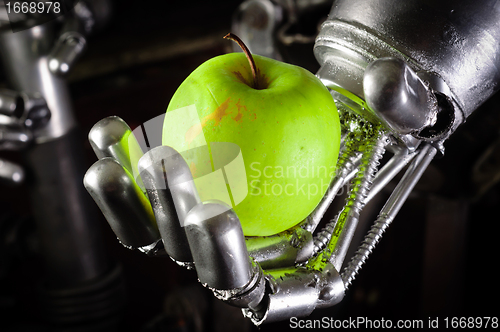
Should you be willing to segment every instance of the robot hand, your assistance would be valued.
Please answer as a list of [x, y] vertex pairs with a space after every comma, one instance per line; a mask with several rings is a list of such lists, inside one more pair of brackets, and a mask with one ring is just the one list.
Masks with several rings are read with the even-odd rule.
[[[166, 145], [153, 148], [143, 155], [139, 144], [129, 127], [118, 117], [105, 118], [94, 126], [89, 135], [91, 145], [100, 160], [89, 169], [84, 180], [85, 186], [100, 208], [121, 243], [129, 249], [137, 249], [151, 256], [168, 256], [182, 266], [196, 270], [200, 282], [211, 289], [216, 297], [230, 304], [243, 308], [243, 312], [256, 324], [309, 315], [314, 309], [328, 307], [340, 302], [347, 288], [386, 228], [390, 223], [437, 150], [428, 144], [410, 153], [408, 149], [399, 148], [392, 159], [377, 173], [377, 166], [385, 147], [392, 146], [396, 152], [396, 141], [380, 126], [363, 121], [359, 116], [345, 112], [342, 116], [343, 142], [336, 175], [322, 201], [309, 217], [293, 228], [273, 236], [244, 238], [238, 217], [232, 209], [222, 202], [212, 201], [201, 202], [189, 168], [181, 154]], [[362, 246], [344, 270], [340, 272], [363, 206], [411, 160], [412, 164], [384, 208]], [[343, 209], [321, 232], [315, 232], [333, 198], [350, 180], [352, 184]]]

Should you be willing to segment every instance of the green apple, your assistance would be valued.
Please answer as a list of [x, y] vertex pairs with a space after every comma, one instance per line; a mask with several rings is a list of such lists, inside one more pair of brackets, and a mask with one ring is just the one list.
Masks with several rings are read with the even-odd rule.
[[[173, 147], [179, 151], [186, 151], [183, 155], [190, 166], [195, 179], [207, 173], [207, 166], [212, 172], [216, 169], [210, 148], [214, 142], [228, 142], [236, 144], [240, 148], [246, 176], [238, 180], [239, 185], [244, 187], [245, 198], [240, 201], [230, 201], [241, 222], [244, 234], [248, 236], [267, 236], [289, 229], [309, 215], [321, 200], [334, 174], [340, 145], [340, 127], [338, 113], [332, 97], [327, 89], [318, 78], [303, 68], [253, 54], [258, 84], [256, 88], [248, 60], [243, 53], [232, 53], [210, 59], [194, 70], [180, 86], [169, 103], [163, 129], [162, 143]], [[186, 112], [190, 109], [196, 111], [199, 121], [196, 125], [185, 126], [182, 116], [173, 122], [168, 112]], [[208, 155], [206, 149], [193, 149], [193, 142], [201, 138], [208, 144]], [[228, 185], [227, 189], [234, 192], [235, 188]]]

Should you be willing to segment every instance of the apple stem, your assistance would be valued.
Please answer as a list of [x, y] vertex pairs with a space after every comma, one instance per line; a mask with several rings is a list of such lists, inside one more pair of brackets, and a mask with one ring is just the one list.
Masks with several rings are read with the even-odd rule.
[[227, 39], [228, 39], [233, 41], [237, 43], [241, 48], [246, 56], [250, 64], [251, 69], [253, 78], [253, 88], [258, 89], [259, 84], [258, 83], [258, 70], [256, 66], [255, 62], [251, 53], [247, 47], [244, 43], [239, 37], [232, 33], [228, 33], [227, 35], [222, 38]]

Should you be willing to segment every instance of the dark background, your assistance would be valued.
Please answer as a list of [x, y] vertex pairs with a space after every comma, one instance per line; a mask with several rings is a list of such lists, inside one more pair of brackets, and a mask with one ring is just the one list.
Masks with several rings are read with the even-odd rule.
[[[364, 316], [374, 319], [422, 319], [427, 322], [428, 317], [477, 316], [499, 316], [496, 247], [498, 241], [495, 230], [499, 221], [500, 187], [495, 178], [500, 172], [499, 134], [500, 130], [500, 98], [497, 94], [470, 117], [447, 142], [445, 157], [434, 161], [350, 289], [342, 303], [332, 308], [315, 311], [311, 318], [332, 317], [336, 319]], [[175, 90], [191, 71], [211, 57], [230, 51], [231, 44], [221, 38], [231, 30], [231, 18], [241, 1], [214, 1], [115, 1], [112, 19], [104, 29], [89, 39], [88, 50], [69, 76], [68, 81], [78, 122], [81, 128], [83, 151], [90, 166], [96, 159], [85, 136], [96, 122], [107, 116], [118, 115], [133, 128], [164, 112]], [[126, 310], [119, 324], [120, 331], [190, 331], [197, 323], [207, 331], [232, 330], [256, 330], [238, 311], [216, 300], [198, 283], [195, 272], [185, 270], [168, 259], [151, 258], [121, 247], [102, 216], [102, 229], [105, 235], [108, 254], [122, 265], [127, 291]], [[32, 249], [18, 248], [0, 285], [0, 330], [6, 327], [8, 331], [35, 331], [39, 321], [36, 290], [43, 267], [37, 254], [35, 237]], [[2, 218], [25, 218], [28, 230], [31, 213], [25, 206], [26, 187], [1, 189]], [[492, 180], [487, 189], [480, 195], [481, 185], [474, 181], [474, 166], [488, 150], [492, 151], [486, 165], [478, 172]], [[367, 228], [376, 216], [389, 192], [383, 192], [363, 213], [361, 227]], [[262, 326], [261, 331], [289, 330], [288, 322]], [[297, 46], [303, 54], [312, 54], [312, 44]], [[303, 65], [314, 72], [318, 67], [305, 58]], [[16, 160], [16, 153], [2, 153], [7, 157]], [[300, 56], [294, 56], [293, 62], [300, 64]]]

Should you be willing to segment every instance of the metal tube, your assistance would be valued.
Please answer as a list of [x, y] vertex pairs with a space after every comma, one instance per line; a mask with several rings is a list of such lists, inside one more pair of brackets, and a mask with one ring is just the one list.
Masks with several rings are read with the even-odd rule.
[[137, 166], [138, 161], [142, 157], [143, 152], [139, 144], [128, 125], [120, 118], [116, 116], [111, 116], [101, 120], [94, 125], [90, 131], [88, 137], [91, 145], [96, 155], [100, 159], [110, 157], [114, 158], [119, 163], [131, 174], [138, 185], [144, 189]]
[[397, 214], [418, 181], [436, 154], [438, 149], [429, 144], [427, 144], [423, 146], [416, 159], [410, 166], [398, 185], [395, 189], [382, 209], [379, 215], [384, 215], [388, 219], [393, 219]]
[[366, 204], [390, 182], [415, 156], [417, 154], [414, 152], [409, 153], [409, 151], [405, 149], [402, 149], [395, 154], [376, 174], [371, 187], [370, 191], [365, 199], [364, 203]]
[[293, 228], [272, 236], [258, 237], [246, 237], [246, 246], [250, 255], [263, 269], [272, 268], [278, 268], [290, 266], [304, 262], [312, 256], [313, 252], [313, 241], [311, 232], [302, 228], [302, 223]]
[[45, 266], [44, 282], [39, 286], [42, 295], [41, 311], [45, 312], [45, 318], [56, 323], [64, 330], [63, 324], [74, 326], [91, 326], [95, 321], [107, 325], [123, 304], [123, 292], [120, 280], [121, 270], [112, 266], [102, 239], [100, 220], [97, 209], [82, 184], [86, 166], [84, 158], [82, 134], [77, 130], [68, 87], [65, 80], [51, 73], [48, 64], [48, 56], [55, 39], [55, 32], [59, 20], [52, 21], [15, 33], [2, 27], [0, 34], [0, 54], [9, 87], [19, 92], [23, 99], [24, 113], [18, 121], [33, 133], [34, 144], [24, 152], [25, 166], [38, 237], [41, 243], [41, 251]]
[[182, 156], [172, 148], [167, 146], [161, 146], [153, 149], [146, 153], [139, 161], [138, 166], [146, 191], [151, 203], [166, 252], [175, 261], [182, 265], [193, 262], [193, 260], [186, 235], [183, 225], [184, 220], [188, 212], [201, 201], [200, 200], [189, 168]]
[[371, 188], [371, 184], [379, 162], [382, 157], [387, 140], [387, 135], [378, 132], [372, 139], [373, 143], [367, 147], [363, 154], [359, 171], [353, 182], [353, 187], [347, 200], [346, 205], [339, 215], [335, 230], [328, 246], [331, 250], [330, 261], [338, 272], [342, 265], [353, 237], [359, 221], [359, 216], [360, 212], [364, 206], [364, 202]]
[[47, 59], [55, 38], [56, 21], [51, 21], [41, 25], [14, 33], [9, 30], [1, 30], [0, 35], [0, 55], [10, 88], [31, 95], [41, 95], [51, 112], [51, 118], [48, 124], [34, 132], [35, 144], [24, 153], [26, 170], [28, 176], [33, 208], [48, 274], [49, 287], [62, 288], [88, 281], [106, 273], [110, 267], [105, 250], [95, 207], [82, 185], [85, 168], [82, 151], [83, 143], [80, 139], [73, 113], [70, 96], [66, 82], [49, 71]]
[[195, 206], [187, 215], [185, 221], [186, 232], [199, 280], [203, 285], [220, 290], [230, 290], [243, 287], [250, 282], [253, 274], [251, 261], [245, 243], [243, 232], [238, 218], [234, 211], [225, 203], [213, 200], [201, 203]]
[[99, 220], [95, 206], [82, 184], [85, 162], [79, 148], [82, 144], [79, 131], [73, 131], [64, 136], [46, 143], [35, 145], [25, 152], [25, 169], [29, 180], [31, 200], [35, 219], [37, 223], [37, 231], [41, 241], [43, 254], [47, 268], [47, 279], [53, 287], [62, 288], [96, 278], [109, 270], [109, 264], [100, 230]]
[[25, 173], [22, 167], [16, 164], [6, 160], [0, 158], [0, 184], [15, 185], [21, 184], [25, 178]]
[[79, 31], [67, 31], [60, 36], [48, 59], [48, 65], [51, 72], [55, 75], [62, 76], [67, 74], [81, 56], [86, 47], [86, 39]]
[[318, 205], [308, 218], [309, 221], [306, 229], [313, 233], [322, 218], [333, 201], [339, 190], [353, 178], [357, 172], [357, 168], [361, 156], [358, 151], [352, 151], [345, 159], [341, 159], [336, 168], [341, 170], [333, 179], [325, 194]]
[[231, 305], [258, 311], [265, 293], [265, 283], [262, 270], [259, 265], [254, 263], [249, 255], [245, 244], [245, 240], [240, 222], [234, 211], [227, 205], [220, 201], [213, 200], [200, 203], [193, 208], [186, 216], [184, 225], [199, 280], [203, 285], [211, 289], [216, 297]]
[[9, 90], [4, 89], [0, 89], [0, 114], [8, 116], [15, 116], [20, 117], [23, 111], [23, 100], [21, 96], [17, 92]]
[[318, 205], [306, 220], [305, 229], [313, 233], [318, 225], [340, 189], [355, 176], [361, 155], [357, 150], [350, 149], [354, 135], [354, 133], [348, 131], [347, 133], [342, 135], [341, 148], [341, 152], [336, 167], [336, 173], [325, 194]]
[[363, 242], [349, 263], [341, 274], [343, 280], [347, 289], [354, 279], [356, 275], [381, 238], [386, 229], [395, 217], [418, 181], [436, 154], [438, 150], [429, 144], [425, 144], [422, 148], [414, 160], [380, 212], [379, 217], [366, 236]]
[[8, 128], [10, 129], [0, 131], [0, 148], [4, 150], [18, 150], [27, 148], [33, 140], [33, 136], [31, 132], [23, 128]]
[[13, 90], [29, 93], [40, 93], [44, 98], [51, 113], [51, 121], [37, 132], [36, 141], [40, 143], [60, 137], [67, 133], [76, 126], [68, 88], [64, 79], [51, 73], [48, 64], [48, 55], [52, 48], [55, 38], [55, 20], [32, 28], [14, 33], [10, 31], [1, 31], [0, 36], [0, 53], [10, 86]]
[[328, 263], [320, 271], [310, 268], [303, 267], [283, 269], [270, 271], [268, 277], [268, 287], [270, 294], [264, 298], [259, 309], [255, 310], [249, 309], [244, 309], [242, 314], [251, 319], [254, 324], [258, 326], [264, 323], [270, 323], [285, 320], [291, 317], [304, 317], [310, 315], [316, 308], [325, 308], [330, 307], [340, 302], [344, 296], [344, 285], [338, 273], [332, 265]]
[[112, 158], [102, 158], [91, 166], [85, 175], [84, 182], [85, 187], [100, 208], [120, 242], [125, 246], [132, 249], [136, 248], [149, 247], [160, 239], [160, 235], [158, 231], [151, 206], [147, 198], [134, 181], [130, 173], [123, 168], [117, 161]]

